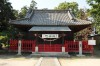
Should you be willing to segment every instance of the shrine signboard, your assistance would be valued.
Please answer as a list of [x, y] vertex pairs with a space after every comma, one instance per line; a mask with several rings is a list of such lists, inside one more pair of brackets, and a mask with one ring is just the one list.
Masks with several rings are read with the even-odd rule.
[[88, 45], [96, 45], [96, 40], [88, 40]]
[[58, 34], [42, 34], [42, 38], [59, 38]]

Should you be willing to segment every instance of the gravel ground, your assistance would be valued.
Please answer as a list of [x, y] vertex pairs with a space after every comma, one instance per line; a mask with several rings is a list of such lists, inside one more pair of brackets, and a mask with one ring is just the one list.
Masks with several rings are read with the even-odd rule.
[[[23, 56], [19, 56], [9, 55], [11, 56], [7, 55], [0, 55], [0, 66], [35, 66], [40, 58], [41, 57], [37, 57]], [[82, 58], [77, 57], [73, 57], [71, 58], [58, 58], [61, 65], [62, 66], [100, 66], [100, 57], [96, 58], [98, 57], [80, 57]], [[54, 63], [55, 63], [53, 60], [55, 58], [50, 59], [52, 58], [47, 58], [42, 61], [45, 61], [46, 63], [43, 62], [42, 62], [41, 66], [43, 63], [43, 66], [48, 66], [52, 64], [54, 65], [51, 66], [55, 66]], [[51, 62], [47, 63], [48, 61], [52, 61], [54, 62]]]
[[14, 56], [16, 57], [10, 56], [2, 56], [2, 59], [0, 55], [0, 66], [34, 66], [35, 65], [39, 58], [29, 57], [31, 58], [27, 57], [20, 57]]
[[68, 58], [59, 58], [59, 60], [62, 66], [100, 66], [100, 58], [70, 58], [72, 59]]

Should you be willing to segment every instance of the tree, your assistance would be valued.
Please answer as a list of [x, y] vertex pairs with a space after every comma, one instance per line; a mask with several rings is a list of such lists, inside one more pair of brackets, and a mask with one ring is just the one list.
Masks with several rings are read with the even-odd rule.
[[18, 18], [24, 18], [28, 10], [28, 8], [29, 7], [25, 6], [23, 7], [22, 7], [19, 14], [18, 13]]
[[19, 18], [19, 11], [14, 9], [13, 12], [15, 16], [16, 19]]
[[78, 4], [75, 2], [65, 2], [67, 1], [61, 3], [56, 7], [53, 9], [59, 10], [63, 10], [72, 9], [73, 14], [76, 16], [77, 16], [78, 8]]
[[99, 34], [100, 34], [100, 0], [87, 0], [88, 4], [92, 7], [90, 11], [91, 16], [94, 18], [94, 22], [95, 21], [93, 26], [95, 26]]
[[30, 6], [30, 8], [35, 9], [35, 7], [37, 3], [33, 0], [32, 0]]
[[32, 0], [30, 6], [31, 7], [23, 6], [20, 11], [16, 10], [14, 10], [14, 13], [17, 18], [17, 19], [24, 18], [26, 14], [29, 9], [35, 9], [35, 7], [37, 3], [33, 0]]
[[9, 20], [14, 19], [15, 19], [15, 17], [13, 13], [13, 9], [10, 2], [7, 1], [9, 0], [0, 0], [0, 31], [7, 30], [9, 26], [9, 22], [8, 24]]
[[79, 9], [78, 12], [77, 16], [78, 18], [83, 20], [87, 20], [90, 15], [89, 10], [90, 9]]

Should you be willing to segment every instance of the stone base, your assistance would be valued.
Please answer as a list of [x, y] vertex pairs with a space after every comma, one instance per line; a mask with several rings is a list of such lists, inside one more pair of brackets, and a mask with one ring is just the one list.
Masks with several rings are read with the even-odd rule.
[[16, 55], [21, 56], [23, 54], [18, 54]]
[[48, 56], [55, 57], [69, 57], [71, 56], [67, 53], [69, 52], [37, 52], [39, 53], [35, 52], [30, 55], [32, 56], [41, 56], [50, 57]]
[[35, 47], [35, 52], [38, 52], [38, 46]]
[[81, 54], [77, 55], [79, 57], [84, 57], [86, 55], [79, 55]]
[[62, 52], [65, 52], [65, 47], [62, 47]]

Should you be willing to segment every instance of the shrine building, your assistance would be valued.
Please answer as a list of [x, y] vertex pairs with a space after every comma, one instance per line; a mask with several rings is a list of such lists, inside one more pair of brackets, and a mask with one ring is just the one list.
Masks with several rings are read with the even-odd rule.
[[[74, 33], [75, 33], [88, 27], [93, 23], [87, 20], [82, 20], [77, 18], [72, 14], [71, 10], [37, 10], [39, 9], [35, 10], [29, 9], [25, 17], [25, 18], [17, 20], [11, 20], [10, 23], [11, 24], [15, 27], [19, 29], [20, 31], [25, 33], [22, 38], [22, 48], [21, 46], [22, 50], [20, 51], [30, 52], [34, 53], [35, 52], [66, 52], [64, 53], [73, 52], [78, 52], [78, 41], [74, 42]], [[10, 50], [15, 51], [17, 51], [18, 47], [18, 40], [12, 39], [12, 41], [10, 41]], [[87, 52], [89, 51], [90, 53], [90, 50], [85, 50], [83, 49], [83, 52], [87, 51]], [[88, 49], [92, 49], [89, 47], [91, 46], [85, 45], [88, 46]], [[83, 48], [85, 48], [86, 48], [84, 44]]]

